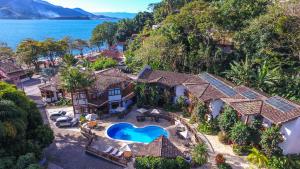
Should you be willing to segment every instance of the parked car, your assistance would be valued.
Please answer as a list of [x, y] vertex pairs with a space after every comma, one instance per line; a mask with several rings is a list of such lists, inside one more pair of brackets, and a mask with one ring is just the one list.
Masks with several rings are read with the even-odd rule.
[[55, 121], [60, 117], [65, 116], [67, 112], [65, 111], [60, 111], [53, 113], [50, 115], [50, 119], [53, 121]]
[[77, 118], [73, 118], [68, 116], [61, 116], [63, 117], [59, 117], [56, 121], [55, 125], [58, 127], [73, 127], [79, 123], [79, 120]]

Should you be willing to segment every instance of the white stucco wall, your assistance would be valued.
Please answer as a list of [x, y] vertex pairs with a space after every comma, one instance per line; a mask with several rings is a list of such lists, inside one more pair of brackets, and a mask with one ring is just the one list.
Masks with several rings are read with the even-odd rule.
[[182, 85], [179, 85], [175, 87], [175, 95], [176, 95], [174, 99], [174, 103], [176, 103], [177, 99], [181, 96], [184, 96], [185, 94], [186, 87]]
[[280, 130], [284, 137], [285, 141], [279, 144], [283, 151], [283, 154], [296, 154], [300, 153], [300, 147], [299, 143], [300, 139], [300, 116], [299, 118], [289, 122], [283, 124]]
[[222, 108], [224, 104], [224, 102], [222, 100], [218, 99], [213, 101], [211, 101], [209, 106], [210, 110], [212, 113], [213, 118], [217, 117], [219, 115]]

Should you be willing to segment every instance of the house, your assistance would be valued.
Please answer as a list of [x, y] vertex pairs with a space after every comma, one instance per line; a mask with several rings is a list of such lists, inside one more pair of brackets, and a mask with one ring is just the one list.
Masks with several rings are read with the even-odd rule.
[[70, 94], [65, 91], [61, 85], [58, 75], [57, 75], [50, 79], [49, 83], [41, 84], [39, 87], [43, 101], [44, 101], [47, 103], [52, 103], [57, 101], [63, 98], [70, 98]]
[[19, 85], [20, 83], [25, 81], [29, 79], [29, 76], [27, 70], [25, 70], [20, 66], [19, 66], [12, 60], [1, 60], [0, 63], [0, 80], [5, 81], [12, 84]]
[[149, 67], [151, 66], [147, 66], [139, 73], [138, 78], [138, 82], [150, 84], [158, 86], [161, 90], [160, 91], [162, 92], [166, 90], [170, 93], [170, 100], [175, 104], [178, 99], [178, 98], [182, 96], [188, 99], [185, 92], [186, 92], [186, 88], [184, 84], [187, 83], [200, 83], [202, 82], [197, 80], [201, 80], [195, 75], [192, 75], [180, 73], [172, 72], [157, 70], [153, 70]]
[[78, 91], [73, 93], [73, 97], [72, 101], [74, 109], [75, 114], [78, 115], [88, 113], [116, 113], [118, 109], [123, 109], [125, 110], [133, 103], [135, 94], [134, 93], [134, 83], [132, 79], [126, 74], [115, 68], [103, 70], [101, 71], [95, 72], [96, 81], [92, 87], [85, 91]]
[[300, 153], [300, 147], [298, 143], [300, 136], [300, 105], [278, 96], [271, 97], [263, 93], [242, 85], [241, 86], [237, 86], [221, 78], [208, 73], [202, 73], [198, 76], [172, 72], [153, 70], [147, 65], [140, 73], [138, 76], [138, 82], [157, 85], [171, 92], [171, 100], [176, 101], [180, 96], [184, 96], [189, 103], [193, 97], [207, 105], [213, 118], [216, 118], [221, 112], [225, 104], [229, 106], [235, 110], [242, 121], [249, 125], [257, 116], [262, 117], [262, 122], [264, 127], [270, 127], [274, 125], [279, 126], [285, 140], [280, 145], [284, 154], [291, 154]]
[[173, 159], [179, 156], [184, 157], [184, 155], [168, 138], [164, 136], [160, 136], [152, 142], [150, 143], [139, 147], [137, 151], [134, 153], [136, 157], [137, 156], [142, 157], [146, 156], [157, 157]]

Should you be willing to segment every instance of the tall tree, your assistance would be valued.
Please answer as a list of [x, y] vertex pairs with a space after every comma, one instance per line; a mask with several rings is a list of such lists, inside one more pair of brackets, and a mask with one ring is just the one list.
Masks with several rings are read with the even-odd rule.
[[6, 43], [0, 42], [0, 60], [5, 59], [6, 59], [10, 58], [14, 56], [14, 50], [13, 52], [12, 48], [8, 47], [8, 45]]
[[43, 52], [43, 47], [41, 43], [32, 39], [28, 39], [24, 40], [18, 45], [16, 53], [17, 53], [17, 59], [21, 62], [29, 66], [34, 65], [36, 71], [40, 70], [39, 69], [39, 65], [38, 60]]
[[79, 52], [80, 50], [80, 55], [83, 56], [83, 50], [88, 47], [89, 47], [89, 45], [87, 41], [81, 39], [77, 39], [75, 40], [74, 40], [72, 45], [74, 49], [78, 50]]
[[104, 22], [96, 27], [93, 31], [91, 40], [90, 40], [92, 44], [97, 46], [99, 49], [100, 51], [100, 47], [104, 44], [106, 45], [106, 44], [110, 47], [112, 46], [115, 41], [115, 37], [117, 29], [117, 24], [113, 22]]

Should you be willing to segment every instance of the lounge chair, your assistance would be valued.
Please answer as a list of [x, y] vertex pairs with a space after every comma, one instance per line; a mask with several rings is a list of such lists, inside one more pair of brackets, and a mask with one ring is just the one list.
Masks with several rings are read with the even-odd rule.
[[114, 149], [110, 154], [115, 156], [118, 152], [119, 150], [115, 148]]
[[114, 147], [110, 146], [104, 151], [102, 152], [106, 153], [109, 153], [113, 148]]
[[123, 156], [121, 155], [125, 152], [122, 151], [120, 151], [114, 156], [118, 157]]

